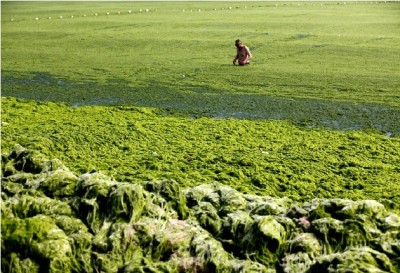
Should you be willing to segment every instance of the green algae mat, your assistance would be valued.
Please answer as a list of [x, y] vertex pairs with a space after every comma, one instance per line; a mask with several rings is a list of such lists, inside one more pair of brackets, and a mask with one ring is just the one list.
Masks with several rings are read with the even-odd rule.
[[[400, 5], [395, 2], [350, 3], [336, 2], [169, 2], [91, 2], [2, 2], [2, 55], [2, 95], [45, 101], [62, 102], [72, 105], [130, 105], [161, 108], [195, 117], [208, 116], [220, 118], [248, 118], [291, 120], [300, 126], [329, 128], [341, 130], [373, 129], [392, 136], [399, 135], [399, 61], [398, 46], [400, 42]], [[237, 38], [242, 39], [254, 55], [251, 66], [246, 67], [232, 66], [232, 60], [236, 53], [234, 43]]]
[[118, 181], [100, 172], [93, 171], [77, 176], [58, 159], [49, 160], [38, 152], [16, 145], [10, 154], [2, 154], [2, 165], [3, 175], [1, 201], [2, 229], [2, 272], [9, 272], [272, 272], [385, 272], [394, 273], [400, 270], [400, 215], [387, 210], [383, 204], [373, 200], [324, 199], [316, 198], [303, 203], [295, 203], [289, 197], [278, 198], [241, 193], [229, 186], [216, 182], [183, 189], [175, 180], [150, 181], [143, 183], [132, 183]]
[[[400, 112], [399, 85], [400, 4], [394, 2], [19, 2], [1, 2], [1, 164], [1, 262], [2, 272], [266, 272], [270, 273], [365, 272], [400, 272]], [[234, 42], [239, 37], [250, 47], [254, 57], [249, 67], [233, 66]]]
[[48, 157], [61, 159], [74, 173], [85, 173], [93, 170], [102, 171], [120, 181], [135, 182], [152, 180], [173, 179], [183, 186], [193, 186], [216, 181], [234, 187], [244, 193], [254, 193], [279, 197], [288, 196], [297, 201], [305, 201], [316, 197], [327, 198], [375, 199], [381, 202], [400, 204], [400, 153], [400, 138], [389, 138], [378, 133], [357, 131], [341, 132], [327, 130], [305, 129], [283, 121], [197, 118], [166, 116], [155, 109], [117, 106], [113, 107], [89, 106], [72, 108], [66, 105], [44, 102], [27, 101], [13, 98], [2, 98], [2, 151], [11, 151], [16, 143], [43, 153]]

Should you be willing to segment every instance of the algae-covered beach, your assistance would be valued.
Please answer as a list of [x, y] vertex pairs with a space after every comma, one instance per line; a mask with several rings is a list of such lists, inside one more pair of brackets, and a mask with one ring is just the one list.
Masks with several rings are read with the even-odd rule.
[[[399, 83], [400, 5], [395, 2], [31, 2], [8, 2], [2, 2], [1, 133], [1, 272], [288, 272], [398, 272], [400, 268], [400, 114]], [[237, 37], [246, 42], [254, 56], [249, 67], [232, 66]]]

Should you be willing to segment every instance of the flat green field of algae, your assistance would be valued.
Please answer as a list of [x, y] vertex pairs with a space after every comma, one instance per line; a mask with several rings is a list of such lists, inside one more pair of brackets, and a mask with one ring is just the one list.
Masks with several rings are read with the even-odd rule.
[[390, 138], [379, 133], [360, 131], [339, 132], [321, 129], [306, 129], [295, 126], [288, 121], [247, 120], [201, 118], [196, 119], [162, 114], [159, 110], [147, 108], [89, 106], [73, 108], [63, 104], [48, 103], [9, 98], [2, 98], [2, 152], [10, 151], [16, 143], [39, 151], [49, 157], [59, 158], [77, 174], [95, 170], [102, 171], [120, 181], [131, 182], [168, 179], [175, 179], [181, 186], [193, 186], [216, 181], [231, 186], [244, 193], [254, 193], [278, 197], [288, 196], [295, 201], [305, 201], [314, 198], [349, 198], [354, 200], [367, 199], [400, 203], [400, 152], [400, 139], [395, 137]]
[[[399, 85], [400, 79], [398, 46], [400, 42], [400, 4], [393, 2], [278, 2], [144, 2], [38, 2], [4, 1], [2, 5], [2, 95], [42, 101], [62, 102], [73, 106], [90, 105], [120, 105], [161, 108], [195, 117], [289, 120], [300, 126], [330, 128], [336, 130], [376, 130], [391, 136], [400, 134], [400, 114]], [[251, 67], [232, 66], [235, 49], [233, 42], [240, 37], [250, 48], [254, 56]]]

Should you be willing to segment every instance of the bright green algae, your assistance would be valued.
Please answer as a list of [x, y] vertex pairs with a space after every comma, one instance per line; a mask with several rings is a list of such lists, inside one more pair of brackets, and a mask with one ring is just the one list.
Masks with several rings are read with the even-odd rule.
[[[360, 129], [375, 130], [391, 136], [400, 136], [400, 101], [398, 95], [400, 76], [398, 65], [398, 45], [400, 41], [400, 29], [399, 4], [392, 2], [354, 2], [350, 3], [324, 2], [227, 2], [202, 1], [152, 2], [131, 1], [125, 2], [54, 2], [5, 1], [2, 5], [2, 95], [42, 101], [62, 102], [73, 106], [92, 105], [121, 105], [159, 108], [196, 117], [287, 120], [306, 127], [323, 127], [338, 130], [353, 130]], [[250, 48], [254, 56], [251, 65], [246, 67], [232, 66], [232, 59], [235, 52], [234, 41], [240, 37]]]
[[[228, 186], [216, 182], [183, 189], [175, 180], [152, 181], [139, 183], [120, 182], [100, 172], [89, 172], [72, 179], [71, 171], [58, 160], [48, 160], [37, 152], [16, 145], [10, 153], [2, 155], [2, 247], [2, 270], [17, 272], [227, 272], [285, 272], [289, 273], [324, 272], [387, 272], [394, 273], [400, 271], [400, 215], [392, 212], [379, 202], [371, 200], [327, 199], [315, 199], [299, 204], [287, 198], [279, 198], [241, 193]], [[62, 188], [71, 188], [72, 184], [75, 192], [61, 196]]]
[[[290, 196], [292, 200], [301, 202], [315, 198], [327, 198], [372, 199], [382, 202], [400, 203], [400, 170], [398, 164], [400, 160], [400, 142], [398, 138], [390, 138], [377, 133], [360, 131], [340, 132], [318, 129], [306, 129], [297, 127], [286, 121], [218, 119], [205, 118], [193, 119], [183, 117], [165, 116], [156, 109], [128, 107], [98, 107], [92, 106], [73, 108], [60, 104], [27, 101], [13, 98], [2, 98], [2, 151], [9, 152], [16, 143], [40, 152], [46, 156], [58, 158], [73, 171], [66, 180], [74, 179], [74, 173], [84, 173], [95, 169], [122, 182], [158, 181], [166, 179], [175, 179], [181, 187], [193, 186], [216, 181], [246, 193], [254, 193], [278, 197]], [[62, 194], [53, 191], [50, 184], [45, 190], [55, 195]], [[66, 186], [65, 193], [72, 194], [72, 188]], [[15, 167], [5, 165], [5, 173]]]
[[[399, 272], [399, 267], [399, 149], [399, 71], [394, 60], [398, 54], [398, 5], [394, 3], [272, 3], [183, 2], [177, 3], [24, 3], [11, 2], [2, 4], [2, 95], [44, 101], [62, 102], [68, 105], [2, 98], [2, 266], [4, 271], [25, 272], [268, 272]], [[232, 40], [242, 37], [250, 47], [255, 57], [252, 65], [243, 69], [231, 65]], [[177, 45], [181, 54], [171, 59], [170, 53]], [[112, 107], [77, 107], [98, 104]], [[145, 5], [149, 12], [138, 12]], [[155, 107], [159, 110], [131, 106]]]

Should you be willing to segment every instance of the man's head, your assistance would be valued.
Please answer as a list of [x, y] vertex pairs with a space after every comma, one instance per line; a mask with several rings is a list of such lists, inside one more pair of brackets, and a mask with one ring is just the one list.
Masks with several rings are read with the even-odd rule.
[[242, 47], [243, 45], [243, 43], [239, 40], [241, 39], [237, 39], [235, 42], [235, 46], [238, 47]]

